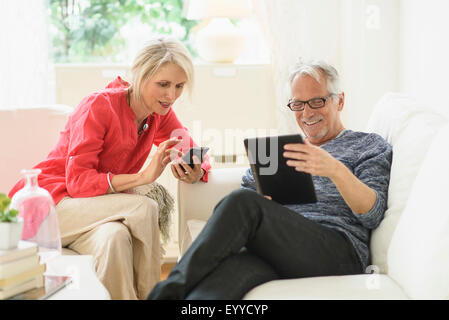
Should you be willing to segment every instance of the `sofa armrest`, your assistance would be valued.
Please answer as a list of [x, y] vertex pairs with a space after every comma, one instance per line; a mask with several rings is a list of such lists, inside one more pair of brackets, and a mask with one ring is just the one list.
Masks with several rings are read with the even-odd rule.
[[58, 141], [61, 131], [64, 127], [73, 108], [63, 105], [49, 105], [47, 106], [11, 107], [2, 106], [0, 113], [0, 126], [2, 134], [2, 151], [0, 155], [0, 192], [8, 193], [11, 188], [22, 178], [21, 169], [30, 169], [38, 163], [44, 160]]
[[243, 174], [247, 169], [247, 167], [238, 167], [236, 168], [227, 168], [213, 169], [209, 171], [208, 179], [208, 183], [200, 182], [193, 184], [189, 184], [178, 181], [178, 203], [179, 223], [178, 236], [180, 248], [182, 252], [182, 240], [185, 236], [187, 222], [190, 220], [199, 220], [206, 221], [211, 215], [216, 204], [225, 196], [234, 190], [239, 188]]

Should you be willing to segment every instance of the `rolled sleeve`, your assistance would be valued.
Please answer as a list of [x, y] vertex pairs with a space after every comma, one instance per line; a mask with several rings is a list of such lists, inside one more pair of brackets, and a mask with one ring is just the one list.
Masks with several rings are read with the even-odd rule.
[[211, 168], [210, 162], [209, 158], [210, 159], [208, 155], [205, 155], [203, 163], [202, 162], [201, 167], [205, 172], [201, 179], [204, 182], [208, 182], [208, 175], [209, 171]]
[[241, 188], [250, 190], [255, 191], [257, 190], [254, 177], [250, 168], [248, 168], [245, 173], [242, 177], [241, 185], [240, 186]]
[[377, 227], [383, 219], [384, 213], [386, 209], [386, 201], [385, 197], [375, 190], [376, 196], [376, 200], [373, 206], [367, 213], [361, 214], [353, 212], [353, 213], [357, 218], [363, 226], [369, 229], [373, 229]]
[[384, 140], [380, 136], [374, 135], [368, 137], [366, 143], [369, 147], [367, 149], [360, 157], [356, 165], [354, 172], [357, 178], [373, 190], [376, 194], [376, 200], [369, 212], [362, 214], [353, 213], [364, 227], [371, 229], [376, 228], [382, 220], [387, 207], [387, 198], [390, 176], [390, 172], [392, 160], [392, 147]]

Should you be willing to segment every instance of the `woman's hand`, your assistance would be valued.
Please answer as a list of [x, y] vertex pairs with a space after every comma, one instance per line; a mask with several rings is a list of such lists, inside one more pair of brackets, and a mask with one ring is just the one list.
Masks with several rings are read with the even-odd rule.
[[180, 151], [173, 148], [169, 148], [182, 141], [176, 138], [172, 138], [161, 143], [160, 143], [157, 151], [152, 158], [150, 163], [147, 168], [143, 171], [141, 173], [142, 184], [146, 184], [154, 182], [162, 173], [167, 165], [173, 157], [173, 152], [178, 156], [183, 154]]
[[331, 178], [336, 175], [339, 167], [339, 161], [322, 148], [313, 145], [305, 139], [305, 144], [300, 143], [296, 144], [288, 144], [284, 146], [285, 151], [283, 154], [285, 158], [288, 158], [287, 163], [288, 166], [295, 167], [295, 170], [305, 172], [314, 175], [327, 177]]
[[188, 183], [192, 184], [198, 182], [202, 177], [205, 171], [201, 167], [201, 163], [197, 156], [193, 155], [193, 159], [194, 167], [192, 168], [184, 161], [180, 158], [171, 164], [171, 169], [174, 177], [179, 180]]

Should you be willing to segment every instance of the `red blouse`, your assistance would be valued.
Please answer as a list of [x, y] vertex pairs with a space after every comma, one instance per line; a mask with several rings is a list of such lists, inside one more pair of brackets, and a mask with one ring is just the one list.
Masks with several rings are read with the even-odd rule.
[[[106, 194], [109, 187], [107, 180], [107, 173], [118, 174], [131, 174], [139, 172], [150, 152], [153, 144], [157, 146], [162, 142], [174, 136], [182, 137], [182, 141], [173, 147], [184, 152], [189, 148], [196, 145], [186, 129], [182, 125], [172, 109], [164, 116], [153, 113], [147, 120], [148, 128], [138, 137], [136, 126], [134, 122], [135, 116], [127, 102], [126, 89], [130, 84], [118, 77], [103, 90], [92, 94], [83, 99], [77, 108], [72, 112], [64, 129], [60, 134], [59, 141], [44, 161], [33, 167], [41, 169], [42, 173], [38, 177], [39, 186], [50, 192], [56, 205], [66, 195], [74, 198], [83, 197], [91, 197]], [[202, 180], [207, 182], [210, 165], [207, 155], [201, 167], [206, 171]], [[25, 185], [23, 178], [9, 192], [10, 198]]]

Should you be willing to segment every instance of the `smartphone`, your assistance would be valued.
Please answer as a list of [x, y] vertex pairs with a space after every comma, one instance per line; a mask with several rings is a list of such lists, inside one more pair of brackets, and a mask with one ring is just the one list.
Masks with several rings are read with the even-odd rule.
[[188, 164], [192, 169], [194, 166], [193, 155], [195, 155], [202, 163], [204, 159], [204, 155], [208, 152], [209, 148], [207, 147], [192, 147], [182, 156], [182, 160]]

